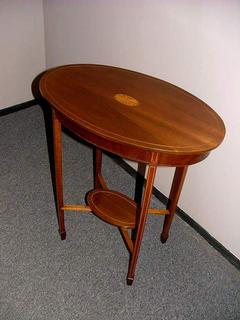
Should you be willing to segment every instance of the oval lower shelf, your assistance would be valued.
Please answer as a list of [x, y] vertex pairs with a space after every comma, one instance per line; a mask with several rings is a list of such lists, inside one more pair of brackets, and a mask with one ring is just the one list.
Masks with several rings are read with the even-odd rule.
[[89, 206], [95, 215], [96, 214], [100, 218], [105, 221], [111, 224], [119, 227], [123, 227], [132, 229], [135, 228], [136, 220], [136, 211], [137, 209], [136, 204], [133, 200], [126, 196], [118, 192], [109, 190], [96, 189], [89, 192], [87, 196], [87, 201]]

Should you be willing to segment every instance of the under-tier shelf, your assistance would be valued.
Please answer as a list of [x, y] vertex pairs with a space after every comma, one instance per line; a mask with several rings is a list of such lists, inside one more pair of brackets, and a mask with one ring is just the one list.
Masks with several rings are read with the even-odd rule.
[[136, 222], [136, 214], [137, 208], [136, 204], [133, 200], [126, 196], [120, 193], [115, 191], [98, 189], [94, 189], [88, 193], [87, 197], [87, 201], [89, 206], [95, 215], [96, 214], [99, 218], [113, 225], [120, 227], [132, 229], [135, 228]]

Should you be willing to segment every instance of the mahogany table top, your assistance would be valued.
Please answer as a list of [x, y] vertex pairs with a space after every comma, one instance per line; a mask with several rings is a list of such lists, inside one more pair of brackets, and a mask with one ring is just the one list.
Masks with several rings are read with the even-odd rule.
[[70, 120], [77, 126], [101, 138], [110, 143], [115, 143], [130, 147], [147, 151], [176, 156], [188, 156], [199, 154], [204, 158], [211, 150], [216, 148], [224, 138], [225, 132], [224, 124], [220, 117], [204, 102], [180, 88], [162, 80], [136, 72], [115, 67], [96, 65], [84, 65], [79, 64], [57, 67], [46, 72], [40, 82], [40, 90], [44, 98], [63, 116]]

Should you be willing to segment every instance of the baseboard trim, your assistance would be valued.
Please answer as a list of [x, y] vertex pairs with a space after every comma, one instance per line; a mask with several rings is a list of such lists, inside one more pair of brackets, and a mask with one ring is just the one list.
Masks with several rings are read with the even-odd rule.
[[2, 116], [10, 114], [18, 111], [32, 106], [37, 104], [35, 99], [34, 99], [32, 100], [31, 100], [15, 105], [8, 107], [5, 108], [0, 110], [0, 116]]
[[[227, 249], [217, 240], [212, 236], [201, 226], [195, 221], [185, 212], [180, 208], [178, 206], [175, 213], [184, 221], [189, 225], [199, 234], [213, 247], [225, 258], [234, 266], [240, 271], [240, 260]], [[136, 170], [134, 169], [128, 164], [124, 161], [120, 159], [116, 162], [118, 162], [120, 166], [132, 176], [136, 178]], [[164, 205], [166, 205], [168, 201], [168, 197], [167, 197], [157, 189], [154, 186], [153, 193]]]

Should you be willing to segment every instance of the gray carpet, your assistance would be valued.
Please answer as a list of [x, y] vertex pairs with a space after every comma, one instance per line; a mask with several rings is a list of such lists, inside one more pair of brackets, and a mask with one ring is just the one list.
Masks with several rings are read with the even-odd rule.
[[[137, 268], [135, 280], [132, 287], [126, 286], [126, 278], [129, 256], [117, 229], [104, 223], [92, 214], [68, 213], [66, 217], [67, 241], [61, 241], [59, 236], [51, 180], [43, 116], [42, 110], [36, 106], [0, 118], [0, 169], [0, 202], [1, 224], [0, 228], [1, 260], [1, 286], [0, 290], [1, 300], [0, 318], [4, 320], [71, 319], [151, 319], [240, 320], [240, 273], [189, 226], [176, 217], [169, 240], [165, 245], [160, 244], [159, 237], [162, 224], [162, 217], [149, 216]], [[85, 194], [92, 186], [92, 153], [90, 148], [77, 142], [64, 133], [64, 170], [65, 200], [69, 203], [83, 202]], [[104, 156], [104, 173], [110, 187], [131, 196], [134, 194], [134, 179], [109, 157]], [[153, 206], [162, 206], [157, 199], [152, 199]]]

